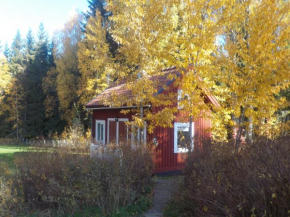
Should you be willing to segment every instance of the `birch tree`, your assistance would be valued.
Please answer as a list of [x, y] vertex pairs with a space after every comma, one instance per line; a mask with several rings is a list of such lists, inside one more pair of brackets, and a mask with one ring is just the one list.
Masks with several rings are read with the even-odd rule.
[[78, 110], [83, 107], [79, 104], [79, 99], [78, 92], [80, 75], [78, 67], [78, 43], [80, 42], [82, 35], [80, 24], [82, 19], [82, 15], [78, 13], [69, 20], [65, 25], [63, 29], [57, 32], [54, 36], [54, 41], [55, 45], [54, 54], [56, 69], [58, 73], [57, 78], [57, 93], [59, 100], [59, 110], [61, 114], [61, 118], [65, 121], [70, 125], [75, 117]]
[[[144, 119], [151, 122], [150, 130], [155, 126], [171, 126], [177, 112], [176, 105], [176, 95], [156, 95], [157, 84], [149, 78], [162, 73], [162, 69], [173, 67], [179, 72], [181, 76], [175, 76], [177, 86], [183, 90], [183, 98], [188, 95], [187, 100], [182, 100], [183, 109], [188, 115], [188, 120], [208, 115], [210, 113], [204, 111], [211, 110], [211, 117], [213, 121], [213, 135], [215, 139], [226, 139], [228, 133], [225, 129], [229, 126], [237, 129], [236, 143], [239, 147], [241, 135], [246, 129], [249, 139], [253, 131], [258, 135], [265, 134], [270, 123], [274, 126], [275, 122], [275, 112], [280, 108], [288, 105], [283, 97], [277, 97], [281, 90], [289, 87], [289, 44], [289, 1], [257, 1], [251, 0], [235, 1], [231, 0], [215, 1], [151, 0], [147, 1], [141, 0], [131, 1], [123, 0], [108, 1], [107, 10], [112, 12], [110, 31], [114, 39], [119, 45], [117, 58], [122, 59], [117, 71], [120, 79], [127, 78], [126, 88], [130, 90], [134, 97], [115, 97], [116, 101], [110, 99], [107, 103], [117, 105], [124, 102], [128, 105], [136, 105], [140, 108], [140, 112], [135, 118], [137, 122], [142, 123]], [[213, 94], [218, 100], [221, 105], [215, 107], [205, 103], [205, 94]], [[157, 113], [146, 111], [143, 118], [141, 114], [142, 106], [147, 105], [164, 108]], [[223, 43], [217, 43], [220, 39]]]
[[221, 29], [227, 9], [231, 5], [224, 1], [177, 1], [179, 0], [159, 1], [154, 0], [148, 1], [133, 1], [119, 0], [117, 1], [109, 1], [108, 8], [114, 15], [110, 18], [113, 24], [112, 29], [112, 36], [120, 45], [119, 51], [125, 60], [125, 67], [122, 68], [124, 77], [129, 76], [127, 88], [130, 89], [135, 97], [129, 100], [131, 104], [139, 105], [150, 104], [153, 106], [165, 107], [155, 114], [148, 112], [144, 117], [145, 120], [149, 120], [152, 125], [148, 128], [152, 130], [154, 126], [171, 126], [173, 120], [177, 111], [176, 105], [177, 96], [173, 94], [167, 96], [160, 94], [157, 98], [155, 94], [158, 84], [150, 80], [150, 76], [159, 75], [164, 68], [176, 67], [182, 76], [175, 77], [176, 81], [175, 84], [182, 89], [184, 95], [188, 95], [191, 100], [185, 100], [182, 102], [184, 110], [188, 113], [188, 119], [191, 117], [198, 118], [203, 110], [208, 109], [208, 105], [204, 103], [204, 96], [202, 87], [207, 79], [205, 75], [210, 68], [211, 60], [211, 55], [214, 50], [216, 37]]
[[84, 104], [108, 87], [110, 79], [114, 77], [114, 68], [112, 64], [114, 63], [112, 56], [109, 50], [109, 45], [106, 40], [106, 34], [107, 30], [103, 27], [104, 19], [98, 10], [95, 17], [90, 17], [86, 26], [86, 30], [85, 37], [79, 44], [78, 55], [78, 65], [81, 75], [80, 83], [79, 94], [81, 98], [81, 102]]
[[289, 68], [290, 51], [287, 46], [289, 43], [290, 27], [289, 23], [290, 13], [290, 6], [289, 1], [254, 1], [249, 0], [245, 1], [238, 1], [232, 9], [231, 18], [224, 26], [223, 38], [224, 43], [216, 54], [216, 64], [221, 70], [211, 71], [210, 79], [222, 85], [214, 86], [215, 93], [223, 100], [223, 107], [227, 108], [233, 119], [232, 125], [236, 126], [237, 132], [236, 143], [239, 145], [243, 131], [248, 133], [248, 139], [251, 140], [254, 132], [258, 135], [268, 133], [266, 132], [272, 124], [272, 127], [278, 126], [277, 118], [275, 114], [279, 109], [289, 106], [289, 102], [286, 101], [284, 97], [278, 97], [280, 91], [289, 87], [290, 67]]

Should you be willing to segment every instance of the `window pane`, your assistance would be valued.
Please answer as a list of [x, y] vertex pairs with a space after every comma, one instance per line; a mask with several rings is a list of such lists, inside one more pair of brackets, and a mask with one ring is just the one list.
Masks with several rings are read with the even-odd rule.
[[103, 141], [104, 137], [103, 139], [103, 134], [104, 130], [104, 128], [103, 130], [104, 126], [105, 125], [101, 124], [101, 141]]
[[100, 141], [100, 137], [101, 139], [100, 134], [100, 128], [101, 124], [99, 122], [97, 125], [97, 133], [98, 131], [97, 136], [97, 141]]
[[180, 148], [188, 149], [189, 146], [190, 148], [190, 135], [189, 131], [178, 131], [178, 139], [177, 144], [179, 149]]

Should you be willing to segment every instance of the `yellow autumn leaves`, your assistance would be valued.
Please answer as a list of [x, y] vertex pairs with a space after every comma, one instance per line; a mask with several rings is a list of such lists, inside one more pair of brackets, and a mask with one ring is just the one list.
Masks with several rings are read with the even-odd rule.
[[5, 91], [6, 91], [9, 84], [12, 78], [10, 73], [6, 58], [4, 56], [0, 56], [0, 104], [1, 102], [1, 101]]
[[[240, 130], [262, 132], [267, 118], [277, 125], [275, 111], [289, 105], [283, 98], [277, 97], [282, 89], [289, 87], [290, 77], [289, 61], [290, 57], [289, 41], [290, 29], [289, 21], [290, 15], [289, 1], [271, 0], [260, 1], [252, 0], [235, 1], [231, 0], [218, 1], [162, 0], [108, 0], [106, 9], [111, 13], [106, 29], [102, 28], [103, 20], [99, 15], [94, 19], [88, 21], [86, 38], [80, 45], [79, 60], [81, 72], [87, 85], [87, 90], [90, 96], [98, 94], [110, 84], [110, 80], [119, 78], [128, 80], [128, 88], [135, 94], [134, 103], [138, 106], [139, 102], [144, 101], [156, 106], [167, 105], [166, 115], [146, 113], [148, 119], [159, 121], [171, 116], [176, 112], [176, 108], [172, 108], [171, 112], [168, 111], [168, 100], [174, 101], [177, 95], [159, 98], [151, 96], [156, 87], [148, 79], [152, 76], [158, 75], [162, 69], [175, 66], [182, 75], [182, 79], [175, 81], [189, 98], [188, 102], [184, 102], [184, 109], [195, 118], [205, 110], [212, 109], [213, 127], [213, 135], [218, 139], [225, 139], [227, 135], [226, 126], [236, 127]], [[219, 100], [220, 107], [216, 108], [204, 103], [204, 94], [205, 88]], [[118, 45], [118, 49], [115, 56], [111, 55], [105, 38], [107, 30]], [[142, 88], [131, 83], [143, 75]]]

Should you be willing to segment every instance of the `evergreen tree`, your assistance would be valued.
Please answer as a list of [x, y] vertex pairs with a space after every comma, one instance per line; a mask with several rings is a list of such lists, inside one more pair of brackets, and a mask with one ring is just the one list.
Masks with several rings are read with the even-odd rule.
[[10, 50], [8, 45], [6, 42], [3, 53], [7, 60], [8, 62], [10, 58]]
[[29, 29], [29, 30], [26, 37], [26, 42], [25, 47], [24, 54], [26, 65], [29, 64], [31, 64], [33, 62], [35, 54], [35, 42], [33, 34], [31, 29]]
[[12, 44], [10, 55], [11, 60], [10, 58], [11, 65], [10, 63], [12, 73], [15, 75], [19, 74], [24, 72], [24, 68], [23, 63], [24, 59], [23, 50], [23, 43], [19, 29]]
[[[43, 92], [42, 85], [42, 81], [50, 67], [49, 64], [49, 60], [48, 41], [47, 34], [44, 28], [43, 24], [40, 24], [36, 43], [35, 47], [35, 51], [33, 51], [33, 39], [28, 34], [27, 43], [27, 48], [30, 47], [27, 51], [28, 56], [27, 57], [31, 63], [28, 66], [26, 70], [27, 85], [26, 96], [26, 102], [27, 106], [26, 111], [26, 137], [35, 137], [43, 135], [44, 127], [45, 116], [44, 101], [45, 96]], [[34, 55], [34, 60], [32, 59]], [[35, 55], [32, 54], [35, 53]]]
[[47, 73], [46, 77], [43, 78], [42, 86], [45, 97], [44, 103], [45, 111], [45, 119], [46, 117], [45, 125], [44, 134], [49, 137], [53, 134], [56, 133], [60, 134], [63, 131], [64, 127], [64, 120], [63, 122], [60, 116], [59, 109], [60, 104], [57, 92], [57, 78], [58, 74], [54, 60], [53, 50], [54, 48], [54, 43], [52, 42], [49, 48], [49, 63], [51, 67]]
[[106, 10], [105, 8], [106, 4], [106, 0], [88, 0], [89, 8], [89, 9], [85, 15], [85, 17], [87, 20], [91, 17], [96, 17], [96, 11], [99, 10], [101, 15], [107, 22], [109, 14]]
[[31, 70], [34, 59], [35, 53], [35, 42], [33, 34], [31, 29], [30, 28], [27, 34], [24, 49], [24, 57], [25, 71], [21, 79], [22, 83], [23, 93], [24, 97], [23, 102], [23, 107], [22, 116], [21, 114], [23, 121], [23, 136], [26, 137], [28, 136], [27, 129], [27, 117], [29, 106], [29, 99], [31, 92], [30, 90], [31, 86]]

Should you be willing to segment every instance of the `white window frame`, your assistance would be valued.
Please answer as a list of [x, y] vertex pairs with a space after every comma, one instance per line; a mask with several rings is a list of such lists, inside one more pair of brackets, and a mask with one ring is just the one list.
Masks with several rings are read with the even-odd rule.
[[95, 120], [95, 140], [96, 142], [100, 142], [101, 141], [97, 141], [98, 131], [98, 124], [102, 124], [103, 126], [103, 138], [102, 143], [105, 144], [105, 128], [106, 130], [105, 125], [105, 120]]
[[184, 94], [184, 96], [182, 99], [183, 91], [182, 89], [178, 89], [177, 100], [177, 105], [178, 109], [182, 109], [185, 107], [182, 105], [180, 105], [180, 101], [185, 99], [183, 98], [187, 96], [189, 100], [189, 95], [188, 94]]
[[[189, 122], [187, 123], [175, 122], [174, 125], [174, 153], [186, 153], [190, 150], [187, 148], [178, 148], [178, 128], [183, 127], [187, 128], [189, 132], [190, 128], [190, 124]], [[192, 123], [192, 137], [191, 139], [193, 139], [194, 136], [194, 123]], [[194, 147], [193, 140], [192, 140], [191, 144], [193, 145], [191, 145], [191, 149], [192, 151]]]
[[[144, 135], [144, 140], [141, 142], [144, 142], [144, 145], [146, 145], [147, 137], [147, 123], [145, 120], [144, 125], [143, 133]], [[131, 132], [131, 144], [132, 146], [136, 144], [134, 144], [135, 138], [133, 132]], [[140, 127], [138, 127], [137, 132], [137, 139], [141, 138], [140, 137]], [[138, 126], [135, 125], [131, 125], [132, 130], [136, 129], [134, 128]]]
[[[108, 118], [107, 123], [108, 123], [107, 126], [107, 143], [111, 142], [109, 140], [109, 134], [110, 136], [109, 130], [109, 126], [110, 122], [117, 122], [116, 125], [116, 144], [120, 143], [119, 142], [119, 122], [121, 121], [126, 122], [130, 121], [126, 118], [118, 118], [118, 121], [116, 121], [116, 118]], [[128, 126], [127, 128], [127, 138], [126, 138], [128, 142]]]

